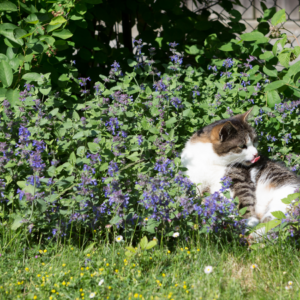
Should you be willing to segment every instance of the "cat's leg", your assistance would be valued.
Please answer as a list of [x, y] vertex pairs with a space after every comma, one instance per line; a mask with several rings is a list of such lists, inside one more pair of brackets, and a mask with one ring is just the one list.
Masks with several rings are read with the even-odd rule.
[[256, 216], [255, 209], [256, 197], [255, 193], [256, 187], [252, 181], [248, 170], [238, 167], [233, 167], [227, 170], [227, 175], [232, 179], [232, 185], [230, 189], [232, 194], [233, 198], [238, 197], [239, 201], [239, 210], [245, 207], [247, 208], [245, 213], [242, 217], [246, 219], [246, 225], [249, 227], [254, 227], [260, 222]]

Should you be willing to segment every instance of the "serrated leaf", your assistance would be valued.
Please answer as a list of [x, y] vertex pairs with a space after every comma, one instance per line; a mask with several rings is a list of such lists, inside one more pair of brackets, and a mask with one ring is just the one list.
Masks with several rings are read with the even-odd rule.
[[273, 211], [275, 212], [271, 212], [271, 213], [274, 217], [278, 219], [282, 219], [286, 218], [284, 213], [281, 211]]
[[286, 16], [285, 9], [283, 9], [275, 13], [271, 20], [272, 25], [275, 26], [286, 21]]
[[13, 80], [13, 74], [12, 69], [9, 64], [9, 63], [4, 60], [1, 60], [0, 63], [0, 80], [3, 84], [4, 86], [8, 87], [12, 84]]
[[140, 244], [141, 248], [143, 251], [146, 247], [148, 243], [148, 240], [146, 236], [145, 236], [141, 239]]

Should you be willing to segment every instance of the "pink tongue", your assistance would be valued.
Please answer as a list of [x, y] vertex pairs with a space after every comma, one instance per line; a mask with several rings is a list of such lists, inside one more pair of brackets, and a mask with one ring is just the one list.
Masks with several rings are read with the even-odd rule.
[[253, 163], [257, 162], [260, 158], [260, 156], [257, 157], [252, 160], [251, 159], [251, 163]]

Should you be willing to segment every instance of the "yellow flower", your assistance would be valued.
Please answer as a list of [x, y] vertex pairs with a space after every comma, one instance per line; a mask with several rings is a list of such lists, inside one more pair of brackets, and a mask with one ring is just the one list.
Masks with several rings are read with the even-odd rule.
[[109, 266], [109, 263], [107, 263], [106, 266]]
[[186, 289], [186, 293], [189, 293], [188, 289], [187, 291]]
[[185, 246], [185, 250], [188, 250], [187, 246], [186, 248]]
[[87, 257], [90, 257], [90, 254], [87, 254]]
[[91, 277], [95, 276], [93, 275], [95, 274], [90, 274]]
[[51, 292], [54, 293], [57, 291], [54, 289], [52, 289]]
[[85, 273], [80, 273], [80, 276], [83, 276], [84, 274]]
[[179, 284], [175, 284], [175, 287], [179, 286], [177, 285]]
[[82, 292], [84, 290], [82, 288], [78, 291]]
[[94, 233], [96, 233], [96, 230], [94, 230]]
[[253, 269], [257, 268], [257, 264], [252, 264], [251, 267], [251, 269]]
[[66, 285], [66, 282], [64, 281], [63, 280], [62, 285]]
[[71, 249], [72, 250], [74, 250], [73, 246]]
[[37, 298], [36, 294], [33, 298], [33, 299], [37, 299]]
[[84, 293], [81, 293], [81, 296], [84, 296]]
[[45, 253], [48, 251], [45, 249], [44, 252]]
[[180, 248], [181, 251], [183, 251], [183, 248]]
[[107, 288], [112, 289], [112, 287], [110, 286]]
[[198, 253], [200, 250], [201, 249], [197, 249]]
[[25, 271], [29, 271], [29, 268], [27, 267], [26, 266]]
[[185, 285], [182, 287], [185, 289], [188, 287]]
[[190, 254], [192, 252], [188, 251], [187, 250], [187, 254]]
[[41, 277], [40, 273], [39, 275], [38, 273], [37, 277]]
[[115, 272], [118, 273], [118, 269], [116, 269]]
[[51, 296], [50, 295], [49, 300], [52, 300], [54, 298]]
[[149, 257], [149, 259], [152, 259], [152, 257]]
[[38, 252], [42, 254], [44, 252], [42, 250], [38, 250], [40, 251]]
[[61, 265], [64, 267], [67, 265], [65, 263]]
[[84, 267], [81, 267], [81, 270], [84, 270]]
[[86, 270], [89, 270], [89, 267], [86, 267]]
[[138, 294], [136, 292], [134, 295], [134, 298], [138, 298]]
[[166, 276], [163, 272], [162, 276], [165, 277]]
[[167, 253], [170, 254], [171, 253], [168, 249]]
[[42, 263], [43, 267], [45, 264], [46, 263]]

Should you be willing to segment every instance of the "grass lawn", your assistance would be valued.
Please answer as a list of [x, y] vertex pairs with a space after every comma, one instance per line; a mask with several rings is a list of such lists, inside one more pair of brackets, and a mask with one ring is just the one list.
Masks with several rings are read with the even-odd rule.
[[[289, 245], [284, 246], [279, 243], [254, 251], [248, 251], [247, 247], [232, 243], [219, 244], [204, 239], [196, 244], [178, 242], [174, 249], [168, 249], [166, 245], [160, 244], [143, 254], [137, 255], [131, 258], [125, 255], [125, 242], [109, 244], [100, 241], [86, 246], [82, 249], [70, 244], [63, 244], [53, 241], [46, 247], [38, 244], [29, 248], [24, 246], [22, 242], [12, 236], [8, 240], [6, 235], [1, 244], [0, 271], [1, 269], [0, 292], [1, 299], [139, 299], [279, 299], [299, 299], [300, 262], [298, 249]], [[213, 271], [208, 274], [204, 273], [205, 266], [213, 266]], [[286, 289], [289, 281], [293, 281], [290, 288]]]

